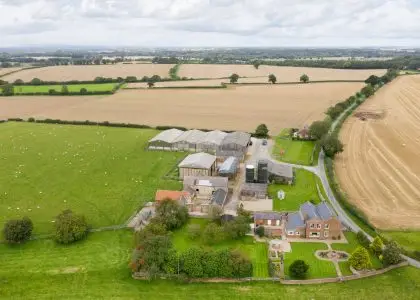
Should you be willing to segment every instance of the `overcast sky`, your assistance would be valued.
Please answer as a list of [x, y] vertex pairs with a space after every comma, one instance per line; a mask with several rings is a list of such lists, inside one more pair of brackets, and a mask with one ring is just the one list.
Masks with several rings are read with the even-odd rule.
[[420, 0], [0, 0], [0, 47], [31, 45], [92, 45], [158, 47], [163, 46], [189, 47], [212, 46], [312, 46], [316, 47], [329, 46], [400, 46], [405, 47], [420, 46]]

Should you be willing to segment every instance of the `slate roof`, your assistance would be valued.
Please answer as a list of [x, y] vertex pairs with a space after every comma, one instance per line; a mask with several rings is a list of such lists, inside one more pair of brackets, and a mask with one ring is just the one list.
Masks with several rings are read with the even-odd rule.
[[216, 160], [216, 156], [211, 155], [207, 153], [199, 152], [201, 153], [196, 153], [188, 155], [178, 166], [178, 167], [183, 168], [191, 168], [204, 169], [208, 169], [213, 165]]
[[216, 190], [212, 196], [211, 201], [212, 204], [216, 203], [217, 204], [220, 206], [223, 206], [224, 203], [227, 195], [227, 192], [224, 190], [219, 188], [219, 189]]
[[335, 214], [333, 210], [331, 209], [327, 203], [324, 201], [317, 205], [317, 212], [321, 219], [326, 220], [330, 219], [331, 217], [335, 216]]
[[307, 220], [316, 219], [328, 220], [332, 217], [337, 216], [327, 203], [323, 201], [317, 205], [315, 205], [308, 201], [301, 205], [299, 211], [288, 215], [288, 221], [286, 227], [286, 229], [290, 230], [294, 230], [296, 227], [303, 226]]
[[286, 229], [289, 230], [294, 230], [298, 227], [302, 227], [305, 226], [305, 223], [300, 212], [296, 212], [294, 213], [290, 213], [288, 216], [288, 220], [286, 225]]
[[310, 202], [306, 202], [300, 206], [300, 211], [304, 219], [307, 220], [319, 217], [317, 213], [316, 206], [314, 205]]
[[258, 192], [262, 192], [266, 193], [268, 188], [268, 184], [262, 183], [248, 183], [246, 182], [241, 185], [241, 191], [249, 191]]
[[257, 212], [259, 213], [254, 213], [254, 220], [281, 220], [282, 214], [278, 213], [270, 212], [265, 213], [263, 212]]

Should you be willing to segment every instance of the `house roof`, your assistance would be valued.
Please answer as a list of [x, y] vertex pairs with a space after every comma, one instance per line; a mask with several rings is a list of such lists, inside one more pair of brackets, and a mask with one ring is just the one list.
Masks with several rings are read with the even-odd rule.
[[176, 201], [180, 199], [181, 199], [182, 196], [189, 196], [190, 194], [189, 192], [185, 191], [181, 191], [163, 190], [158, 190], [156, 191], [155, 200], [157, 202], [159, 202], [165, 199], [168, 199]]
[[213, 165], [216, 160], [216, 156], [211, 155], [207, 153], [199, 152], [201, 153], [196, 153], [188, 155], [178, 166], [178, 167], [183, 168], [191, 168], [204, 169], [208, 169]]
[[292, 167], [289, 165], [281, 164], [273, 162], [270, 162], [268, 165], [268, 169], [269, 173], [273, 174], [277, 176], [280, 176], [288, 178], [293, 178], [293, 167]]
[[300, 212], [296, 212], [288, 215], [288, 220], [286, 225], [286, 229], [289, 230], [294, 230], [298, 227], [302, 227], [306, 224], [305, 223], [302, 216]]
[[247, 146], [250, 140], [251, 136], [249, 133], [236, 131], [237, 132], [228, 133], [225, 137], [222, 142], [222, 145], [227, 144], [232, 144], [230, 143], [236, 144], [242, 146]]
[[189, 187], [193, 186], [198, 185], [201, 183], [207, 186], [211, 186], [215, 188], [221, 188], [227, 191], [228, 189], [228, 178], [224, 177], [219, 177], [199, 176], [185, 176], [183, 181], [184, 189], [185, 191]]
[[164, 131], [163, 131], [148, 141], [151, 142], [160, 141], [168, 143], [173, 143], [176, 138], [177, 138], [185, 132], [177, 129], [169, 129]]
[[330, 219], [331, 217], [335, 216], [335, 213], [325, 201], [324, 201], [317, 205], [317, 212], [321, 219], [326, 220]]
[[219, 168], [219, 173], [225, 174], [227, 173], [229, 174], [236, 173], [238, 166], [239, 162], [238, 158], [231, 156], [226, 159]]
[[268, 213], [260, 212], [256, 212], [258, 213], [254, 213], [254, 220], [281, 220], [282, 216], [282, 214], [273, 212], [266, 212]]
[[212, 204], [215, 203], [219, 205], [219, 206], [223, 206], [224, 203], [227, 195], [227, 192], [224, 190], [220, 188], [216, 190], [212, 196], [211, 201]]
[[325, 220], [327, 220], [336, 215], [335, 214], [334, 212], [325, 201], [322, 202], [316, 205], [315, 205], [308, 201], [301, 205], [300, 210], [300, 211], [302, 215], [306, 220], [311, 219], [316, 219], [314, 218]]

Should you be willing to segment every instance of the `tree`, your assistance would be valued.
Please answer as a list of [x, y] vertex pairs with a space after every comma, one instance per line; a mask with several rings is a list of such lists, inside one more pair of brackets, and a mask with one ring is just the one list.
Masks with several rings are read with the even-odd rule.
[[187, 222], [189, 217], [187, 208], [179, 204], [175, 201], [169, 199], [165, 199], [159, 203], [159, 204], [156, 208], [156, 217], [158, 221], [165, 225], [167, 230], [171, 230], [179, 228], [183, 226]]
[[255, 69], [258, 69], [261, 64], [261, 62], [257, 60], [253, 62], [253, 65]]
[[136, 82], [137, 81], [137, 77], [135, 76], [127, 76], [125, 80], [127, 82]]
[[327, 121], [314, 121], [309, 128], [309, 133], [311, 137], [317, 140], [321, 139], [324, 135], [328, 133], [331, 124]]
[[250, 231], [250, 227], [248, 218], [245, 216], [237, 216], [234, 220], [226, 222], [223, 225], [223, 232], [232, 240], [240, 238], [244, 236]]
[[358, 241], [360, 245], [367, 249], [369, 248], [370, 242], [367, 236], [361, 231], [359, 231], [356, 236]]
[[289, 272], [291, 276], [291, 277], [299, 279], [304, 279], [306, 276], [308, 269], [309, 271], [309, 266], [305, 261], [301, 260], [295, 260], [289, 267]]
[[352, 267], [357, 270], [369, 269], [372, 266], [371, 263], [368, 250], [366, 248], [359, 246], [352, 254], [349, 259], [349, 262]]
[[335, 120], [338, 116], [342, 115], [341, 114], [344, 110], [343, 106], [335, 105], [335, 106], [328, 108], [327, 112], [325, 113], [333, 120]]
[[368, 77], [365, 81], [366, 84], [370, 84], [370, 85], [374, 86], [380, 83], [381, 82], [381, 78], [375, 75], [372, 75]]
[[148, 88], [153, 88], [155, 84], [155, 82], [154, 82], [150, 80], [147, 82]]
[[16, 79], [14, 82], [15, 85], [23, 85], [24, 83], [24, 81], [20, 79]]
[[221, 222], [221, 217], [223, 214], [223, 210], [220, 206], [214, 205], [213, 205], [209, 207], [208, 216], [212, 221], [218, 224], [222, 223]]
[[385, 265], [391, 265], [400, 263], [402, 261], [401, 254], [401, 250], [397, 243], [394, 241], [392, 241], [386, 245], [383, 251], [383, 261]]
[[14, 88], [12, 84], [6, 84], [6, 85], [2, 87], [2, 94], [5, 96], [10, 96], [14, 95]]
[[239, 76], [238, 74], [234, 73], [235, 74], [231, 74], [229, 78], [230, 79], [230, 83], [231, 83], [233, 84], [238, 82]]
[[62, 94], [65, 95], [69, 94], [69, 90], [67, 86], [68, 85], [63, 85], [61, 91]]
[[373, 89], [372, 85], [369, 84], [367, 85], [366, 86], [362, 88], [361, 93], [365, 95], [366, 99], [367, 98], [373, 95], [375, 92], [374, 87]]
[[259, 138], [266, 138], [268, 137], [268, 133], [269, 131], [266, 125], [265, 124], [261, 124], [259, 125], [258, 125], [255, 131], [255, 136]]
[[273, 84], [275, 84], [277, 80], [276, 76], [274, 74], [270, 74], [268, 77], [268, 81], [272, 83]]
[[343, 145], [336, 135], [324, 135], [322, 139], [320, 140], [320, 144], [324, 151], [327, 156], [332, 158], [338, 153], [344, 152], [343, 151]]
[[87, 89], [85, 88], [81, 88], [80, 91], [81, 96], [82, 95], [86, 95], [87, 93]]
[[255, 232], [259, 237], [263, 237], [265, 233], [265, 229], [263, 225], [258, 226], [255, 230]]
[[27, 217], [23, 217], [22, 219], [14, 220], [10, 220], [5, 223], [3, 231], [4, 238], [7, 243], [21, 243], [25, 242], [30, 239], [32, 232], [33, 228], [33, 224], [31, 220]]
[[146, 269], [151, 273], [157, 273], [152, 271], [156, 270], [158, 272], [164, 270], [165, 264], [169, 255], [169, 252], [172, 247], [171, 238], [167, 235], [154, 235], [156, 236], [151, 236], [144, 240], [142, 244], [143, 249], [142, 254], [142, 258], [144, 261], [144, 265]]
[[56, 217], [55, 226], [55, 239], [58, 243], [67, 244], [75, 242], [81, 240], [87, 236], [88, 234], [89, 227], [85, 218], [83, 215], [79, 215], [74, 213], [70, 210], [65, 210], [60, 214]]
[[160, 82], [162, 80], [160, 76], [158, 75], [153, 75], [150, 79], [151, 81], [156, 82]]
[[34, 78], [31, 80], [31, 84], [34, 85], [40, 85], [42, 84], [42, 80], [41, 80], [38, 78]]
[[381, 255], [384, 245], [382, 240], [378, 235], [377, 238], [376, 236], [371, 244], [370, 243], [370, 248], [374, 253], [377, 256]]
[[308, 75], [304, 74], [302, 76], [301, 74], [300, 81], [304, 83], [305, 83], [309, 82], [309, 78]]
[[222, 229], [222, 227], [214, 223], [209, 223], [206, 227], [203, 233], [202, 237], [205, 244], [210, 245], [216, 244], [222, 241], [225, 237], [225, 233]]
[[201, 233], [201, 228], [199, 224], [189, 224], [187, 229], [188, 235], [188, 236], [191, 240], [195, 240], [200, 237]]

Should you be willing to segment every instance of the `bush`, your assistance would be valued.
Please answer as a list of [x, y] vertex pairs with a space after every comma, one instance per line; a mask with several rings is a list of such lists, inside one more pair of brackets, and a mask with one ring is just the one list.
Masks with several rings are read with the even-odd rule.
[[244, 216], [237, 216], [234, 220], [230, 221], [227, 222], [223, 224], [223, 231], [227, 236], [228, 237], [233, 240], [238, 239], [244, 236], [250, 231], [250, 227], [248, 218]]
[[304, 279], [306, 276], [309, 269], [309, 266], [305, 261], [301, 260], [295, 260], [289, 267], [289, 272], [291, 276], [291, 277], [299, 279]]
[[268, 133], [269, 131], [266, 125], [264, 124], [259, 124], [255, 131], [255, 137], [262, 138], [266, 138], [268, 137]]
[[367, 249], [369, 248], [370, 244], [370, 242], [367, 236], [361, 231], [359, 231], [356, 236], [358, 241], [360, 245]]
[[400, 263], [403, 259], [401, 257], [401, 253], [402, 253], [401, 249], [395, 241], [392, 241], [386, 245], [383, 251], [383, 261], [385, 265], [391, 265]]
[[384, 244], [382, 240], [378, 235], [377, 237], [375, 237], [373, 241], [370, 245], [370, 248], [375, 255], [377, 256], [381, 255], [384, 245]]
[[84, 216], [75, 214], [70, 210], [66, 210], [56, 217], [55, 228], [55, 239], [58, 243], [67, 244], [75, 242], [84, 239], [88, 234], [89, 227]]
[[32, 232], [33, 228], [33, 224], [31, 220], [27, 217], [23, 217], [22, 219], [18, 220], [8, 220], [4, 226], [3, 232], [4, 238], [7, 243], [21, 243], [25, 242], [30, 239]]
[[195, 278], [199, 278], [204, 277], [203, 263], [204, 257], [204, 250], [203, 250], [199, 248], [190, 248], [181, 255], [182, 261], [183, 271], [189, 276]]
[[357, 270], [369, 269], [372, 265], [370, 259], [369, 253], [366, 248], [359, 246], [352, 254], [349, 259], [349, 262], [352, 267]]
[[189, 217], [187, 208], [170, 199], [165, 199], [160, 202], [156, 209], [156, 217], [160, 222], [166, 226], [167, 230], [171, 230], [176, 229], [181, 227], [187, 223]]
[[301, 74], [300, 81], [304, 83], [305, 83], [309, 82], [309, 78], [308, 75], [304, 74], [302, 76]]
[[192, 240], [195, 240], [199, 238], [201, 234], [201, 229], [200, 225], [196, 224], [190, 224], [187, 229], [188, 233], [188, 237]]
[[255, 230], [255, 235], [256, 233], [259, 237], [263, 237], [265, 233], [265, 229], [263, 225], [258, 226]]
[[29, 119], [28, 117], [28, 122], [35, 122], [35, 118], [31, 117]]
[[362, 87], [361, 93], [367, 98], [373, 95], [375, 92], [374, 87], [373, 89], [372, 85], [369, 84], [367, 85], [363, 88]]

